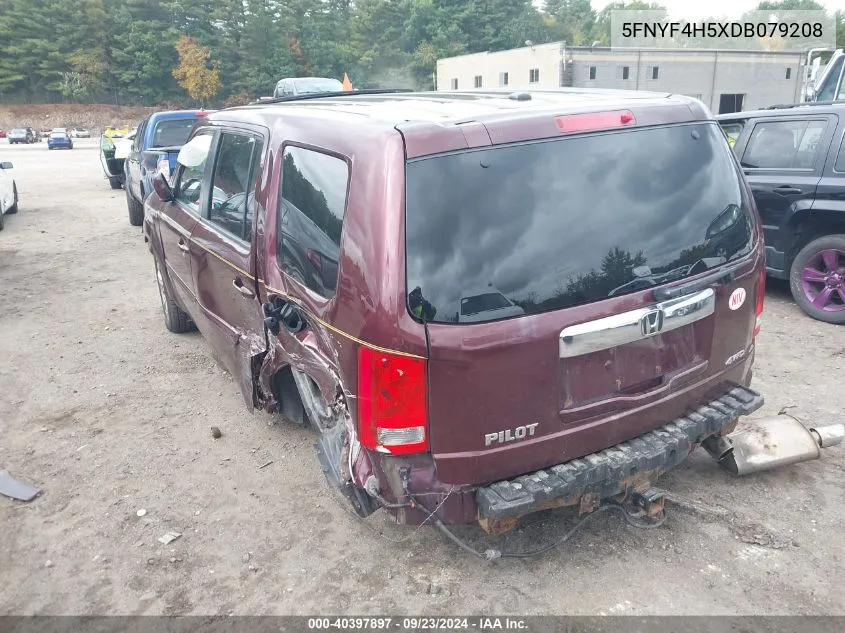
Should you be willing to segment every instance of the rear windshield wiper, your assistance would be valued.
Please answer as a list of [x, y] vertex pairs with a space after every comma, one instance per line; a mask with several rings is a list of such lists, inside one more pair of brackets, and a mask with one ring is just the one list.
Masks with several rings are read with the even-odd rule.
[[670, 287], [662, 287], [654, 288], [652, 292], [655, 300], [661, 302], [673, 299], [693, 293], [712, 285], [730, 283], [735, 279], [735, 271], [744, 265], [744, 261], [730, 266], [721, 268], [714, 272], [694, 281], [676, 286]]

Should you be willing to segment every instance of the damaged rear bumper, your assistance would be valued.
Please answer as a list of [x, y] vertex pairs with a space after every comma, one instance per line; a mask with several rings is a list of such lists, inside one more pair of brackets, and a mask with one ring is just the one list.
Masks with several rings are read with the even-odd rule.
[[549, 508], [579, 505], [582, 512], [590, 512], [604, 499], [647, 491], [660, 476], [678, 465], [707, 437], [729, 433], [739, 417], [750, 414], [762, 406], [763, 397], [748, 388], [736, 386], [724, 395], [657, 429], [604, 450], [558, 465], [478, 488], [475, 495], [479, 522], [486, 531], [494, 533], [507, 531], [524, 515]]

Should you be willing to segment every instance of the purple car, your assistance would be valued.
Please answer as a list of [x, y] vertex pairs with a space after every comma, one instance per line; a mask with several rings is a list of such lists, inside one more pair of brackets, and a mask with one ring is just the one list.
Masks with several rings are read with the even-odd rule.
[[634, 502], [650, 517], [663, 500], [653, 484], [698, 446], [731, 432], [739, 417], [760, 408], [763, 398], [749, 388], [766, 281], [761, 226], [750, 190], [718, 124], [700, 102], [683, 96], [639, 92], [571, 91], [413, 93], [366, 91], [222, 110], [203, 118], [179, 153], [172, 179], [157, 175], [145, 206], [144, 236], [152, 253], [166, 325], [173, 333], [198, 328], [236, 378], [248, 407], [278, 412], [289, 421], [314, 427], [322, 469], [362, 516], [383, 507], [403, 523], [479, 523], [490, 532], [506, 531], [526, 514], [563, 505], [587, 514], [608, 500]]

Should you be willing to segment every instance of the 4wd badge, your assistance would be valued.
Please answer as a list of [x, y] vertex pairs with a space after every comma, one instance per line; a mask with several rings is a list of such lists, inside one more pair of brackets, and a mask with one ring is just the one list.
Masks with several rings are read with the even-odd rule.
[[740, 287], [735, 290], [730, 296], [729, 301], [729, 306], [730, 310], [736, 310], [740, 308], [744, 303], [746, 298], [746, 293], [745, 289]]

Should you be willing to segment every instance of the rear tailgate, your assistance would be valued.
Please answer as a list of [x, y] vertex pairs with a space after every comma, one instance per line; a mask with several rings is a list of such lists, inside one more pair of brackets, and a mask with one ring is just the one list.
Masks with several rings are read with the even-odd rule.
[[[745, 361], [752, 352], [755, 298], [762, 258], [752, 206], [723, 134], [711, 122], [594, 134], [465, 152], [409, 162], [407, 173], [407, 289], [428, 302], [430, 446], [442, 481], [469, 485], [502, 479], [595, 452], [663, 425], [743, 377]], [[476, 323], [461, 323], [460, 308], [468, 287], [499, 293], [521, 310], [474, 315]], [[659, 291], [680, 285], [686, 289], [670, 299]], [[713, 273], [733, 269], [732, 278], [714, 281]]]

